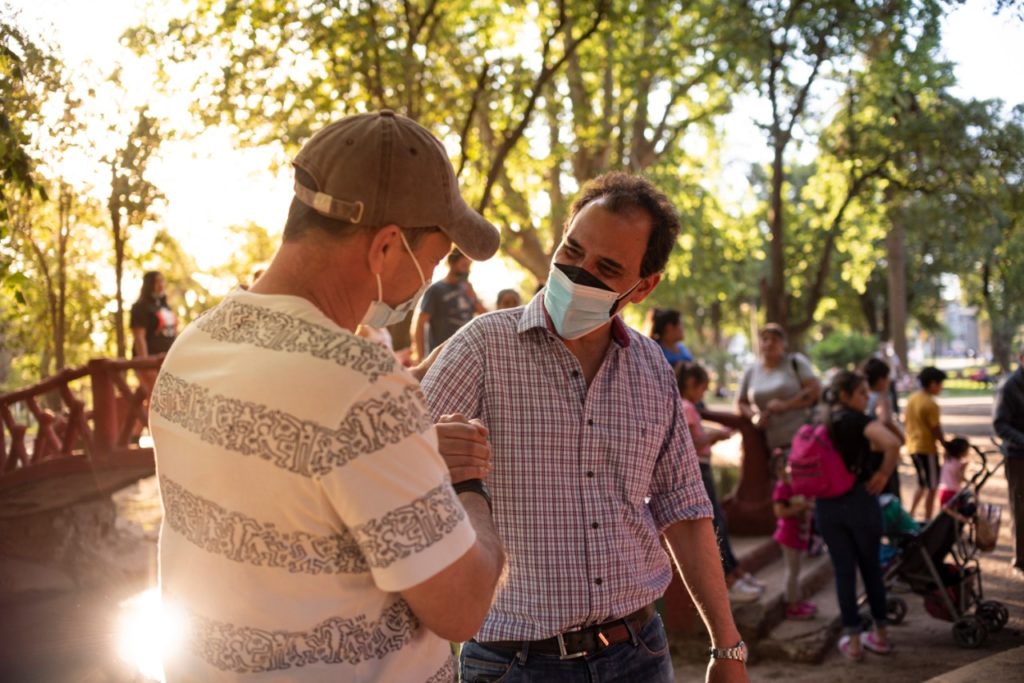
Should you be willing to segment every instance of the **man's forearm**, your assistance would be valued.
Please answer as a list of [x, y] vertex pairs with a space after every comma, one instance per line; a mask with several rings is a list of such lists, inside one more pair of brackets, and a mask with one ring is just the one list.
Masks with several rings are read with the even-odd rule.
[[740, 635], [734, 623], [714, 529], [710, 519], [680, 521], [667, 528], [664, 535], [688, 591], [710, 634], [713, 646], [722, 648], [735, 646], [740, 639]]
[[482, 496], [473, 492], [464, 492], [459, 494], [459, 498], [469, 517], [470, 522], [477, 534], [477, 539], [483, 552], [483, 557], [490, 561], [487, 571], [483, 572], [480, 578], [481, 588], [491, 595], [497, 590], [496, 585], [500, 586], [505, 566], [505, 555], [503, 545], [495, 528], [490, 507]]
[[421, 314], [417, 319], [414, 331], [413, 340], [414, 361], [421, 362], [424, 360], [424, 329], [425, 321]]

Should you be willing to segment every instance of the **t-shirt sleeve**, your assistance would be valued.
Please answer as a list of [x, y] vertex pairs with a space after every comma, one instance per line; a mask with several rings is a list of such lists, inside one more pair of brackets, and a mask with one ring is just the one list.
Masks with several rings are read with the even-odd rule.
[[738, 396], [740, 399], [750, 401], [749, 391], [752, 372], [753, 374], [753, 366], [748, 366], [745, 370], [742, 375], [738, 392]]
[[792, 496], [792, 490], [791, 486], [780, 480], [776, 485], [773, 490], [772, 498], [773, 502], [788, 502]]
[[682, 400], [683, 411], [686, 424], [689, 429], [691, 434], [696, 431], [700, 424], [701, 419], [695, 405], [689, 401], [685, 400]]
[[[713, 513], [700, 472], [697, 456], [683, 410], [682, 401], [674, 382], [668, 381], [665, 391], [670, 391], [673, 398], [672, 418], [660, 453], [654, 469], [651, 485], [650, 511], [660, 533], [677, 521], [712, 517]], [[671, 369], [665, 366], [665, 374], [671, 380]]]
[[433, 284], [427, 288], [421, 299], [419, 309], [421, 313], [425, 313], [429, 316], [433, 316], [437, 305], [438, 294], [437, 287]]
[[345, 418], [363, 424], [366, 439], [345, 465], [321, 477], [319, 481], [327, 498], [360, 548], [378, 588], [390, 592], [402, 591], [431, 578], [460, 558], [475, 542], [476, 534], [451, 485], [447, 468], [437, 449], [436, 433], [422, 394], [411, 376], [396, 368], [396, 372], [373, 383], [361, 394]]
[[130, 312], [130, 319], [129, 328], [142, 328], [148, 330], [148, 315], [142, 302], [137, 302], [132, 305]]

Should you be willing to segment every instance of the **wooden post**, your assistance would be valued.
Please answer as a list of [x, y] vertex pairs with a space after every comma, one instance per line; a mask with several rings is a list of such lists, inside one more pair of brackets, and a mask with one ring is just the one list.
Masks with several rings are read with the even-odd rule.
[[108, 361], [104, 359], [93, 359], [88, 364], [92, 387], [93, 405], [94, 443], [96, 450], [95, 457], [102, 458], [111, 454], [115, 446], [118, 434], [117, 396], [111, 377], [111, 369]]

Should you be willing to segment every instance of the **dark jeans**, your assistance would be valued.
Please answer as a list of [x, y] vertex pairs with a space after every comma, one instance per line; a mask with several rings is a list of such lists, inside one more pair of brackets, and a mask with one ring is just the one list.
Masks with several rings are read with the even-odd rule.
[[1024, 457], [1016, 456], [1005, 458], [1005, 475], [1007, 480], [1010, 509], [1014, 530], [1014, 552], [1013, 563], [1016, 567], [1024, 569]]
[[515, 653], [488, 649], [485, 645], [471, 641], [464, 644], [460, 656], [460, 680], [464, 683], [532, 683], [543, 682], [578, 683], [632, 682], [671, 683], [675, 680], [667, 638], [660, 616], [656, 614], [634, 637], [635, 643], [619, 643], [590, 656], [563, 660], [557, 654], [541, 654], [530, 652], [528, 646]]
[[701, 462], [700, 466], [701, 476], [713, 509], [713, 524], [717, 538], [724, 572], [727, 576], [733, 572], [738, 564], [731, 547], [727, 532], [725, 515], [718, 501], [716, 496], [711, 465]]
[[882, 532], [882, 517], [878, 499], [867, 492], [859, 481], [850, 492], [837, 498], [817, 500], [815, 516], [818, 528], [827, 546], [834, 570], [837, 595], [845, 633], [858, 633], [862, 627], [857, 603], [856, 573], [859, 568], [864, 584], [872, 617], [878, 626], [887, 626], [886, 594], [879, 558], [879, 551]]

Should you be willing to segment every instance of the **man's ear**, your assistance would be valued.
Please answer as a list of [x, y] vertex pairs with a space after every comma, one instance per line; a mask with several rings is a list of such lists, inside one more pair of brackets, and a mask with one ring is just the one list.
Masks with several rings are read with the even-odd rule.
[[393, 255], [396, 245], [401, 248], [400, 228], [396, 225], [392, 224], [382, 228], [375, 233], [371, 239], [368, 254], [368, 264], [371, 274], [381, 274], [384, 270], [388, 257]]
[[640, 283], [628, 299], [631, 303], [640, 303], [650, 295], [660, 281], [662, 273], [658, 272], [643, 278]]

